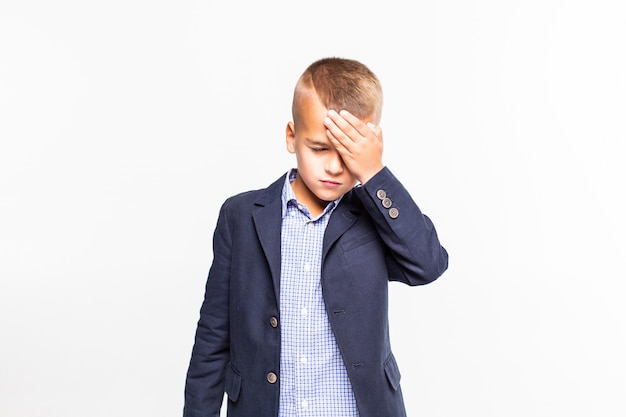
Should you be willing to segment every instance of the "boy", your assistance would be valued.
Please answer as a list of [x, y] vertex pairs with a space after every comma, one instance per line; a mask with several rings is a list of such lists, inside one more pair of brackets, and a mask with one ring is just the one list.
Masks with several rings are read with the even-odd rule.
[[398, 417], [406, 415], [399, 383], [400, 376], [389, 342], [387, 301], [389, 281], [400, 281], [412, 286], [432, 282], [447, 269], [448, 257], [429, 218], [422, 214], [410, 195], [382, 162], [382, 132], [379, 125], [382, 107], [382, 89], [376, 76], [359, 61], [329, 57], [310, 64], [296, 84], [292, 108], [293, 120], [286, 127], [287, 150], [296, 156], [297, 166], [265, 189], [243, 193], [228, 199], [221, 208], [213, 240], [214, 257], [209, 273], [186, 382], [184, 417], [218, 417], [225, 391], [228, 397], [228, 417], [318, 416], [323, 417]]

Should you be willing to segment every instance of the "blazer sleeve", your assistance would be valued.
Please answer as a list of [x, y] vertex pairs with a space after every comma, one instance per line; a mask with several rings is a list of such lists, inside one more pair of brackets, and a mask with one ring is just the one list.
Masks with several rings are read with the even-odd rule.
[[441, 276], [448, 266], [448, 254], [445, 248], [441, 245], [433, 223], [427, 216], [423, 214], [406, 189], [387, 167], [383, 169], [362, 186], [356, 188], [356, 193], [372, 219], [381, 238], [389, 250], [387, 261], [390, 276], [390, 280], [403, 282], [409, 285], [420, 285], [429, 283]]
[[224, 396], [226, 367], [230, 359], [229, 342], [229, 278], [231, 263], [232, 239], [228, 224], [227, 202], [221, 208], [213, 238], [213, 259], [206, 284], [204, 299], [200, 311], [200, 316], [197, 326], [194, 344], [186, 379], [184, 409], [183, 413], [184, 417], [219, 417]]

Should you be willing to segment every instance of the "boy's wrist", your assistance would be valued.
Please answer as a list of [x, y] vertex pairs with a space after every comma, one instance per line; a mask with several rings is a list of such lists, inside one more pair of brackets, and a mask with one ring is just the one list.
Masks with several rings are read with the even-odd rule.
[[358, 177], [359, 182], [363, 185], [365, 184], [372, 178], [380, 172], [381, 172], [384, 167], [382, 163], [377, 166], [375, 166], [368, 170], [368, 172], [364, 174], [361, 174], [359, 178]]

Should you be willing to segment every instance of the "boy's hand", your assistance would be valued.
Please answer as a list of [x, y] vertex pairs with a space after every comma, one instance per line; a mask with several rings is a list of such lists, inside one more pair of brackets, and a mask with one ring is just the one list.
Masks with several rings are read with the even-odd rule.
[[363, 185], [384, 167], [382, 160], [383, 143], [382, 136], [382, 129], [370, 123], [366, 123], [347, 111], [342, 109], [339, 113], [333, 110], [329, 110], [324, 122], [329, 139], [341, 156], [346, 167]]

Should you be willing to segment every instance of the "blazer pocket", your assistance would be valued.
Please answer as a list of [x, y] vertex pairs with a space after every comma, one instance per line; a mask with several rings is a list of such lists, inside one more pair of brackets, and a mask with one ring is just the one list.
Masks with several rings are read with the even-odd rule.
[[353, 240], [350, 241], [341, 246], [345, 257], [349, 259], [356, 256], [369, 254], [370, 250], [368, 248], [368, 244], [377, 243], [379, 239], [379, 237], [376, 233], [372, 232]]
[[391, 386], [394, 390], [398, 390], [400, 383], [401, 376], [399, 370], [397, 363], [393, 354], [390, 354], [384, 364], [384, 368], [386, 376]]
[[228, 396], [229, 400], [236, 402], [238, 398], [240, 392], [241, 386], [241, 376], [237, 370], [230, 363], [226, 370], [226, 377], [225, 390]]

